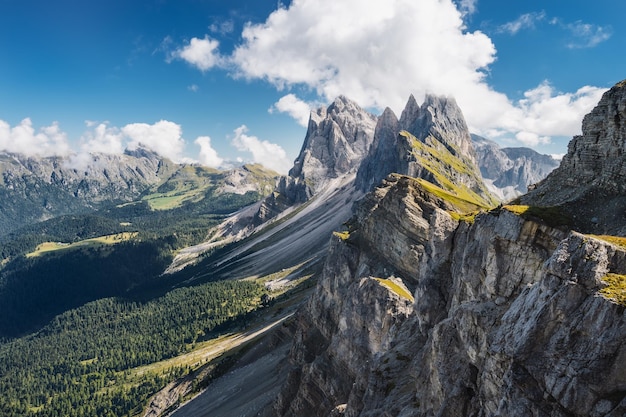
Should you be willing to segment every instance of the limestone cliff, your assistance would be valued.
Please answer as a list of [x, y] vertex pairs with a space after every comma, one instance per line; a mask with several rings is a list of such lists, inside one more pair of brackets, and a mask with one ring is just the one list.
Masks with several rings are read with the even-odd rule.
[[626, 251], [603, 240], [551, 227], [541, 220], [521, 217], [504, 208], [479, 215], [471, 222], [454, 220], [454, 204], [433, 195], [416, 179], [394, 176], [362, 202], [348, 232], [335, 235], [323, 274], [314, 294], [299, 316], [299, 328], [291, 353], [293, 371], [274, 408], [276, 415], [291, 416], [464, 416], [469, 415], [622, 416], [626, 410], [626, 374], [620, 365], [626, 357], [626, 316], [624, 307], [598, 294], [608, 273], [626, 274]]
[[390, 173], [400, 173], [415, 177], [423, 178], [447, 190], [456, 190], [460, 187], [465, 192], [469, 192], [484, 200], [488, 205], [494, 201], [482, 180], [476, 161], [476, 156], [465, 120], [460, 109], [453, 98], [431, 95], [427, 95], [421, 107], [411, 95], [399, 121], [390, 109], [386, 109], [379, 119], [375, 130], [374, 141], [367, 156], [361, 164], [356, 181], [356, 187], [367, 192]]
[[[297, 316], [298, 328], [290, 356], [293, 370], [268, 415], [300, 416], [626, 416], [626, 372], [622, 365], [626, 357], [626, 238], [588, 235], [571, 230], [569, 216], [575, 214], [573, 204], [563, 206], [570, 212], [551, 207], [563, 201], [583, 204], [585, 209], [606, 213], [605, 201], [620, 203], [624, 197], [623, 149], [626, 139], [623, 129], [626, 82], [609, 91], [583, 124], [583, 135], [574, 140], [560, 168], [523, 201], [538, 202], [533, 206], [512, 205], [484, 210], [485, 198], [467, 184], [453, 182], [465, 172], [449, 155], [463, 155], [455, 144], [428, 134], [435, 142], [426, 142], [408, 130], [416, 126], [405, 121], [420, 114], [420, 107], [410, 103], [399, 121], [386, 110], [376, 130], [397, 141], [396, 129], [419, 150], [411, 155], [431, 176], [391, 175], [357, 204], [345, 229], [334, 234], [324, 269], [313, 295]], [[598, 223], [610, 230], [609, 216], [600, 214]], [[380, 149], [398, 149], [375, 143]], [[600, 194], [604, 199], [589, 199]]]
[[572, 219], [576, 229], [599, 233], [626, 234], [626, 79], [605, 93], [596, 107], [582, 120], [582, 135], [573, 138], [559, 167], [554, 171], [534, 190], [521, 199], [524, 204], [543, 206], [560, 206]]
[[344, 96], [340, 96], [327, 108], [322, 107], [311, 112], [307, 131], [302, 148], [288, 176], [281, 177], [277, 184], [275, 192], [264, 201], [257, 216], [256, 224], [260, 224], [276, 216], [291, 206], [305, 202], [318, 192], [327, 188], [334, 179], [350, 174], [355, 174], [360, 163], [368, 151], [373, 139], [377, 117], [369, 113]]

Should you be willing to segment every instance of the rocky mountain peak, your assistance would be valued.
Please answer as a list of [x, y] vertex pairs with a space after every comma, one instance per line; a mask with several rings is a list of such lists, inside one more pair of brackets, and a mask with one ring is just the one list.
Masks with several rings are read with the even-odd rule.
[[626, 154], [626, 80], [619, 82], [604, 94], [596, 107], [584, 117], [582, 124], [582, 135], [575, 136], [568, 146], [568, 151], [558, 168], [554, 171], [532, 191], [521, 199], [526, 204], [545, 206], [560, 206], [566, 214], [570, 215], [576, 228], [583, 231], [622, 234], [626, 233]]
[[423, 140], [428, 136], [432, 136], [447, 147], [453, 155], [464, 155], [475, 163], [475, 153], [473, 148], [469, 131], [461, 110], [458, 106], [454, 98], [450, 97], [432, 95], [427, 94], [424, 102], [420, 109], [419, 117], [412, 123], [410, 128], [406, 130], [415, 135], [418, 139]]
[[452, 189], [458, 186], [487, 201], [491, 201], [491, 196], [483, 182], [478, 169], [469, 131], [461, 111], [453, 98], [431, 95], [427, 95], [423, 104], [419, 106], [411, 94], [399, 120], [395, 116], [388, 108], [379, 119], [375, 132], [374, 142], [357, 175], [356, 186], [363, 191], [368, 191], [392, 172], [425, 179], [454, 193], [461, 189]]
[[289, 175], [303, 180], [307, 180], [314, 191], [320, 188], [326, 178], [334, 178], [356, 168], [368, 150], [373, 138], [376, 117], [363, 109], [354, 102], [343, 96], [338, 96], [330, 106], [312, 111], [307, 132], [302, 149]]
[[420, 107], [415, 98], [411, 93], [403, 111], [402, 112], [399, 123], [400, 129], [403, 130], [411, 131], [412, 125], [419, 118], [420, 114]]

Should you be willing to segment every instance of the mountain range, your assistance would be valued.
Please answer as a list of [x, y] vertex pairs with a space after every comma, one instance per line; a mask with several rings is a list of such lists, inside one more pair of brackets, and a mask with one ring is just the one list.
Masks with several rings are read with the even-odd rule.
[[[90, 212], [111, 221], [107, 227], [125, 226], [118, 233], [135, 231], [169, 245], [142, 261], [159, 260], [157, 270], [86, 298], [78, 296], [33, 318], [28, 327], [1, 325], [14, 331], [0, 346], [0, 363], [13, 361], [24, 331], [30, 344], [62, 332], [65, 314], [82, 317], [101, 304], [83, 303], [115, 295], [152, 306], [151, 317], [178, 294], [222, 282], [261, 283], [265, 291], [237, 337], [251, 341], [244, 350], [233, 344], [231, 360], [195, 361], [184, 375], [163, 371], [147, 393], [131, 392], [144, 403], [124, 409], [131, 414], [189, 416], [199, 415], [286, 416], [463, 416], [467, 415], [620, 416], [626, 412], [626, 378], [619, 364], [625, 356], [626, 220], [624, 212], [626, 81], [610, 89], [582, 124], [583, 135], [574, 138], [559, 167], [553, 158], [522, 148], [500, 148], [489, 140], [471, 135], [455, 99], [428, 94], [420, 106], [412, 95], [399, 118], [388, 108], [377, 118], [345, 97], [311, 113], [304, 144], [288, 176], [279, 177], [252, 165], [225, 172], [174, 164], [146, 150], [116, 158], [114, 171], [100, 155], [79, 171], [61, 160], [24, 161], [17, 155], [5, 155], [2, 167], [8, 204], [3, 210], [6, 242], [33, 221], [55, 216]], [[21, 285], [41, 261], [19, 258], [33, 248], [6, 256], [0, 278], [0, 296], [25, 293]], [[150, 357], [168, 360], [191, 357], [209, 330], [201, 327], [174, 352]], [[79, 366], [59, 360], [78, 374], [89, 369], [78, 386], [102, 370], [99, 360], [84, 353]], [[39, 414], [59, 404], [51, 397], [43, 401], [19, 397], [11, 387], [11, 394]], [[70, 271], [44, 283], [51, 292], [66, 280], [81, 288]], [[131, 359], [106, 371], [136, 375]], [[179, 237], [192, 219], [206, 221], [204, 228], [196, 223], [186, 240]], [[11, 301], [7, 317], [34, 304]], [[203, 384], [209, 385], [201, 395], [174, 411]], [[20, 230], [8, 220], [24, 212]], [[180, 333], [189, 334], [189, 322], [180, 323]], [[37, 210], [23, 211], [19, 206], [34, 203]], [[74, 223], [64, 219], [57, 225], [60, 230]], [[223, 335], [212, 335], [207, 343], [217, 343]], [[229, 374], [217, 372], [227, 363]], [[252, 319], [255, 331], [245, 324]]]

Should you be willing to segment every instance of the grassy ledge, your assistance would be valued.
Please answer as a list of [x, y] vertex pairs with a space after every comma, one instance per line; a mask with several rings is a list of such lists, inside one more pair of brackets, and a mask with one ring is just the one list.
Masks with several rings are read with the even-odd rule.
[[617, 274], [609, 273], [601, 281], [607, 285], [598, 291], [598, 294], [604, 298], [612, 301], [623, 306], [626, 306], [626, 275]]
[[339, 232], [335, 231], [334, 233], [333, 231], [333, 235], [337, 237], [343, 241], [347, 241], [349, 239], [350, 235], [351, 234], [347, 231], [345, 231]]
[[414, 302], [414, 298], [411, 293], [390, 279], [374, 278], [377, 281], [382, 285], [389, 289], [396, 294], [403, 298], [407, 299], [412, 302]]
[[563, 213], [559, 207], [552, 206], [548, 207], [521, 205], [504, 205], [502, 208], [508, 211], [525, 218], [533, 217], [542, 220], [551, 227], [570, 226], [572, 225], [572, 219]]
[[621, 248], [622, 249], [626, 249], [626, 237], [613, 236], [609, 235], [587, 235], [589, 236], [612, 244]]

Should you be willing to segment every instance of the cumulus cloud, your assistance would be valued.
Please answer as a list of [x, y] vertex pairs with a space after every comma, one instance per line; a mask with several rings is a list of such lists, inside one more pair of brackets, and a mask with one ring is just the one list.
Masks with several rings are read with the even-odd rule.
[[94, 122], [86, 122], [87, 126], [92, 129], [84, 133], [81, 139], [81, 151], [88, 153], [120, 154], [124, 151], [123, 136], [119, 129], [114, 127], [109, 127], [107, 123], [92, 124]]
[[597, 103], [606, 89], [587, 86], [580, 88], [574, 93], [564, 93], [558, 92], [548, 82], [544, 82], [538, 86], [524, 93], [524, 98], [515, 103], [508, 103], [500, 113], [493, 111], [494, 120], [490, 122], [483, 122], [482, 126], [475, 125], [473, 130], [480, 134], [491, 138], [506, 137], [512, 137], [526, 146], [534, 146], [550, 143], [550, 136], [572, 136], [581, 132], [581, 125], [582, 117], [592, 109]]
[[183, 153], [185, 145], [185, 141], [182, 137], [182, 129], [180, 125], [166, 120], [162, 120], [151, 125], [144, 123], [135, 123], [124, 126], [121, 131], [129, 140], [127, 148], [132, 150], [142, 146], [150, 149], [162, 156], [169, 158], [175, 162], [179, 162], [183, 160]]
[[71, 152], [66, 133], [61, 130], [58, 123], [54, 122], [49, 126], [41, 127], [37, 132], [35, 129], [30, 118], [24, 118], [18, 125], [11, 127], [9, 123], [0, 119], [0, 151], [22, 154], [28, 156], [63, 156], [67, 155]]
[[203, 39], [193, 37], [190, 42], [185, 46], [179, 48], [172, 52], [170, 58], [177, 58], [185, 61], [202, 71], [206, 71], [216, 66], [220, 65], [222, 59], [218, 50], [219, 42], [206, 35]]
[[244, 152], [248, 152], [252, 154], [252, 161], [260, 164], [281, 174], [286, 174], [293, 164], [288, 158], [284, 149], [278, 145], [247, 134], [248, 129], [244, 124], [233, 131], [235, 135], [232, 141], [233, 146], [238, 150]]
[[292, 117], [302, 126], [307, 127], [310, 115], [311, 107], [309, 104], [299, 99], [293, 94], [289, 94], [280, 98], [268, 111], [272, 113], [275, 111], [286, 113]]
[[539, 12], [535, 12], [524, 14], [519, 17], [514, 21], [508, 22], [498, 27], [498, 32], [505, 32], [514, 35], [523, 29], [530, 29], [534, 28], [536, 23], [545, 19], [546, 15], [544, 11]]
[[211, 142], [211, 138], [208, 136], [202, 136], [197, 138], [194, 142], [200, 147], [200, 154], [199, 152], [200, 163], [207, 166], [215, 168], [219, 168], [225, 161], [220, 157], [218, 155], [217, 151], [212, 147]]

